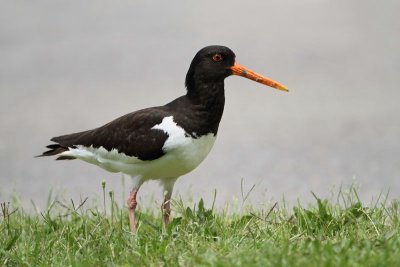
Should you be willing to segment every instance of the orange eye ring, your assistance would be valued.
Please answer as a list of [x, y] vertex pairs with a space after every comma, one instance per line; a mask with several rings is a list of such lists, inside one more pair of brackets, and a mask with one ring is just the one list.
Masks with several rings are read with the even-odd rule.
[[220, 54], [214, 54], [212, 57], [213, 61], [218, 62], [222, 60], [222, 55]]

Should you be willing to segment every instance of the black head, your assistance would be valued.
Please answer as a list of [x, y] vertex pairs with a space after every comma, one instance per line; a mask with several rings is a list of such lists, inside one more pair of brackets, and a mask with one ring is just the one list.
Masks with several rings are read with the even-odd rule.
[[196, 54], [191, 63], [188, 72], [186, 76], [186, 86], [188, 89], [194, 85], [195, 81], [206, 83], [215, 82], [220, 82], [233, 73], [230, 69], [235, 63], [235, 55], [232, 50], [224, 46], [214, 45], [212, 46], [208, 46], [202, 49]]
[[186, 78], [185, 84], [189, 92], [195, 90], [197, 85], [204, 84], [213, 84], [217, 83], [222, 84], [223, 89], [223, 80], [230, 75], [236, 75], [244, 77], [271, 87], [284, 91], [288, 91], [287, 87], [266, 77], [256, 73], [249, 69], [239, 64], [235, 60], [235, 55], [232, 50], [224, 46], [215, 45], [211, 46], [208, 46], [200, 50], [195, 56], [190, 65]]

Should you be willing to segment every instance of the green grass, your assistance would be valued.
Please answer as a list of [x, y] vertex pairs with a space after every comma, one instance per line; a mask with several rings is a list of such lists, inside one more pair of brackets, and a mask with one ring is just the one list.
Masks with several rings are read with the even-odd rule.
[[87, 207], [89, 204], [83, 202], [77, 205], [71, 201], [68, 205], [51, 200], [47, 211], [37, 214], [29, 214], [19, 207], [6, 203], [2, 203], [2, 217], [0, 221], [0, 266], [400, 266], [399, 202], [383, 200], [367, 206], [361, 203], [355, 190], [351, 189], [346, 193], [341, 192], [337, 201], [319, 199], [316, 195], [315, 202], [306, 207], [298, 204], [291, 209], [277, 205], [268, 206], [263, 210], [254, 211], [248, 206], [246, 211], [236, 212], [215, 211], [212, 207], [205, 207], [203, 201], [190, 208], [180, 201], [173, 201], [173, 219], [167, 229], [163, 230], [161, 226], [161, 215], [150, 211], [138, 212], [138, 234], [131, 234], [128, 230], [128, 220], [125, 208], [119, 208], [115, 202], [110, 203], [107, 196], [109, 213], [105, 216], [103, 208]]

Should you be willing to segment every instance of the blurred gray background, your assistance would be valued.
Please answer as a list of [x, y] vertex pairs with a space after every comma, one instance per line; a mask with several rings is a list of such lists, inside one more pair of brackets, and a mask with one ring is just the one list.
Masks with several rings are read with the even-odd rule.
[[[241, 201], [241, 178], [246, 191], [256, 184], [251, 196], [252, 204], [259, 205], [278, 200], [307, 202], [312, 200], [311, 190], [321, 197], [328, 197], [342, 185], [347, 186], [357, 181], [362, 199], [368, 202], [390, 188], [392, 199], [400, 196], [400, 108], [399, 104], [400, 34], [400, 1], [279, 0], [267, 1], [173, 1], [1, 1], [0, 13], [0, 201], [8, 201], [14, 189], [26, 206], [32, 200], [42, 208], [51, 188], [66, 199], [84, 197], [94, 198], [101, 194], [101, 181], [106, 178], [108, 190], [115, 190], [119, 197], [130, 189], [128, 176], [122, 190], [121, 174], [110, 174], [92, 165], [77, 161], [57, 162], [50, 158], [33, 159], [35, 155], [40, 154], [53, 136], [94, 128], [126, 113], [145, 107], [164, 104], [185, 93], [184, 78], [191, 59], [200, 48], [213, 44], [226, 45], [235, 51], [239, 63], [289, 86], [289, 93], [274, 90], [242, 78], [234, 77], [226, 79], [226, 106], [217, 141], [210, 155], [196, 170], [180, 179], [176, 184], [175, 197], [212, 200], [215, 188], [219, 207], [229, 202]], [[161, 201], [161, 190], [156, 183], [148, 183], [140, 190], [140, 196], [150, 207]]]

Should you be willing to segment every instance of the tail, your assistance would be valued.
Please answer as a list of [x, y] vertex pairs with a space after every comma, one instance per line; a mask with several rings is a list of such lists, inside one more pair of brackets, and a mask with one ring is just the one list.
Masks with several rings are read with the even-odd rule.
[[55, 156], [59, 156], [55, 159], [58, 160], [72, 160], [77, 158], [74, 158], [76, 157], [59, 155], [60, 154], [64, 152], [69, 150], [69, 148], [76, 148], [76, 146], [74, 145], [79, 137], [88, 132], [89, 131], [84, 131], [86, 132], [82, 132], [66, 135], [60, 136], [52, 138], [51, 141], [56, 142], [56, 144], [51, 144], [45, 147], [50, 149], [44, 152], [40, 155], [34, 156], [36, 157]]
[[[46, 146], [46, 148], [50, 149], [44, 152], [40, 155], [35, 156], [35, 157], [39, 157], [52, 156], [58, 155], [64, 152], [70, 150], [66, 147], [64, 147], [59, 144], [53, 144]], [[71, 160], [76, 159], [75, 157], [67, 156], [59, 156], [55, 159], [58, 160]]]

